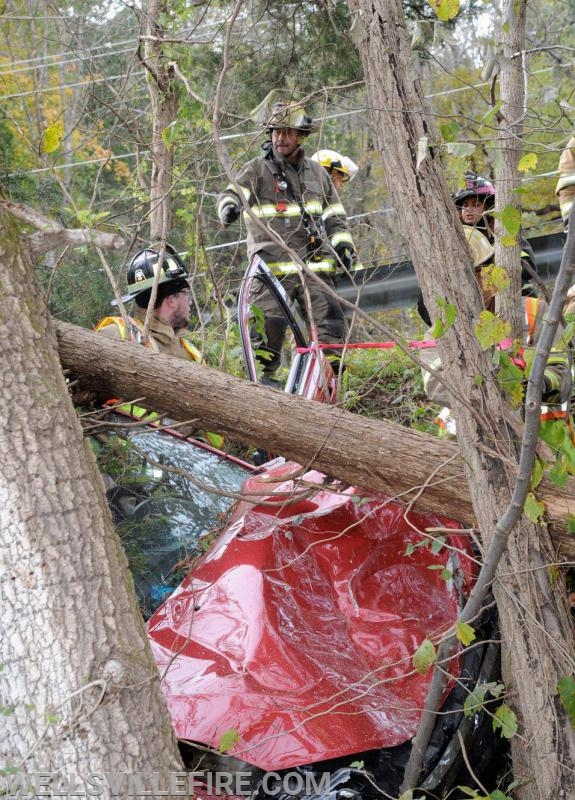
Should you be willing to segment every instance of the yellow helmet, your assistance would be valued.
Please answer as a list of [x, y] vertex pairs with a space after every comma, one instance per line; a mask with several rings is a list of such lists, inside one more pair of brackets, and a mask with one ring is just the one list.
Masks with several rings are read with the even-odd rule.
[[485, 264], [493, 259], [494, 253], [494, 248], [485, 235], [481, 231], [474, 227], [470, 226], [463, 226], [466, 239], [473, 261], [473, 266], [478, 267]]
[[359, 169], [357, 165], [348, 157], [340, 154], [334, 150], [326, 149], [321, 149], [312, 155], [311, 159], [317, 162], [327, 170], [330, 175], [335, 170], [341, 173], [344, 181], [353, 180]]

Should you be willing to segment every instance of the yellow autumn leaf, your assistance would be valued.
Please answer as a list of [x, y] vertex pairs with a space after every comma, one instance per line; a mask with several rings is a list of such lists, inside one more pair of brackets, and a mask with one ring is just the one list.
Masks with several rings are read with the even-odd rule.
[[455, 631], [457, 639], [465, 646], [468, 646], [476, 637], [475, 631], [473, 627], [466, 623], [457, 620], [455, 624]]
[[538, 162], [538, 156], [534, 153], [526, 153], [519, 161], [518, 166], [518, 170], [523, 173], [530, 171], [536, 167]]
[[442, 21], [448, 21], [456, 17], [460, 9], [460, 0], [428, 0], [428, 3], [435, 12], [438, 19]]
[[55, 152], [60, 146], [64, 133], [64, 125], [63, 120], [58, 120], [47, 127], [44, 133], [44, 153], [50, 153]]

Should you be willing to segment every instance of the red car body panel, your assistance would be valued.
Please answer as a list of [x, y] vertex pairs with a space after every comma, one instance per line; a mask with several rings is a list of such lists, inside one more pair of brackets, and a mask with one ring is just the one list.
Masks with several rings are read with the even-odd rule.
[[[318, 489], [302, 489], [299, 464], [283, 463], [245, 481], [244, 492], [274, 493], [272, 506], [239, 502], [222, 534], [179, 587], [149, 620], [148, 630], [177, 737], [218, 749], [223, 735], [236, 730], [238, 739], [227, 753], [266, 770], [277, 770], [372, 749], [398, 745], [414, 737], [431, 676], [416, 672], [411, 657], [426, 638], [436, 642], [456, 620], [463, 596], [475, 579], [471, 545], [455, 521], [411, 512], [385, 496], [332, 484], [320, 472], [307, 472], [302, 480]], [[431, 548], [426, 528], [448, 528], [446, 546]], [[278, 493], [286, 499], [278, 508]]]

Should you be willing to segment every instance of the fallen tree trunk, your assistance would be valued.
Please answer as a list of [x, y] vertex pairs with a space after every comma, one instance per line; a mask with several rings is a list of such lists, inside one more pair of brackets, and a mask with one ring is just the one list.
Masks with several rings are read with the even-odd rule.
[[[393, 496], [406, 503], [417, 501], [418, 508], [453, 517], [470, 526], [476, 525], [457, 444], [383, 421], [374, 420], [277, 391], [192, 363], [154, 354], [148, 350], [108, 339], [68, 323], [58, 322], [56, 326], [61, 365], [79, 378], [83, 387], [126, 398], [146, 398], [138, 403], [150, 408], [169, 409], [172, 417], [182, 420], [196, 420], [199, 427], [217, 430], [232, 439], [276, 453], [346, 482]], [[554, 544], [560, 561], [575, 559], [575, 539], [567, 530], [568, 516], [575, 513], [575, 480], [560, 488], [543, 480], [540, 493], [553, 526]]]

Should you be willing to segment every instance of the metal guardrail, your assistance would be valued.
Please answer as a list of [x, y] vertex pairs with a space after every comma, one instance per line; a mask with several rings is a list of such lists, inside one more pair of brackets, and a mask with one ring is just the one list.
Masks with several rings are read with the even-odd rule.
[[[419, 289], [413, 265], [409, 260], [357, 271], [354, 276], [354, 284], [347, 278], [341, 279], [337, 291], [345, 299], [354, 303], [359, 301], [359, 307], [366, 311], [376, 311], [407, 306], [416, 303], [419, 295]], [[538, 275], [546, 283], [553, 282], [558, 272], [562, 254], [565, 237], [563, 233], [556, 233], [531, 238], [528, 240], [533, 248]]]

